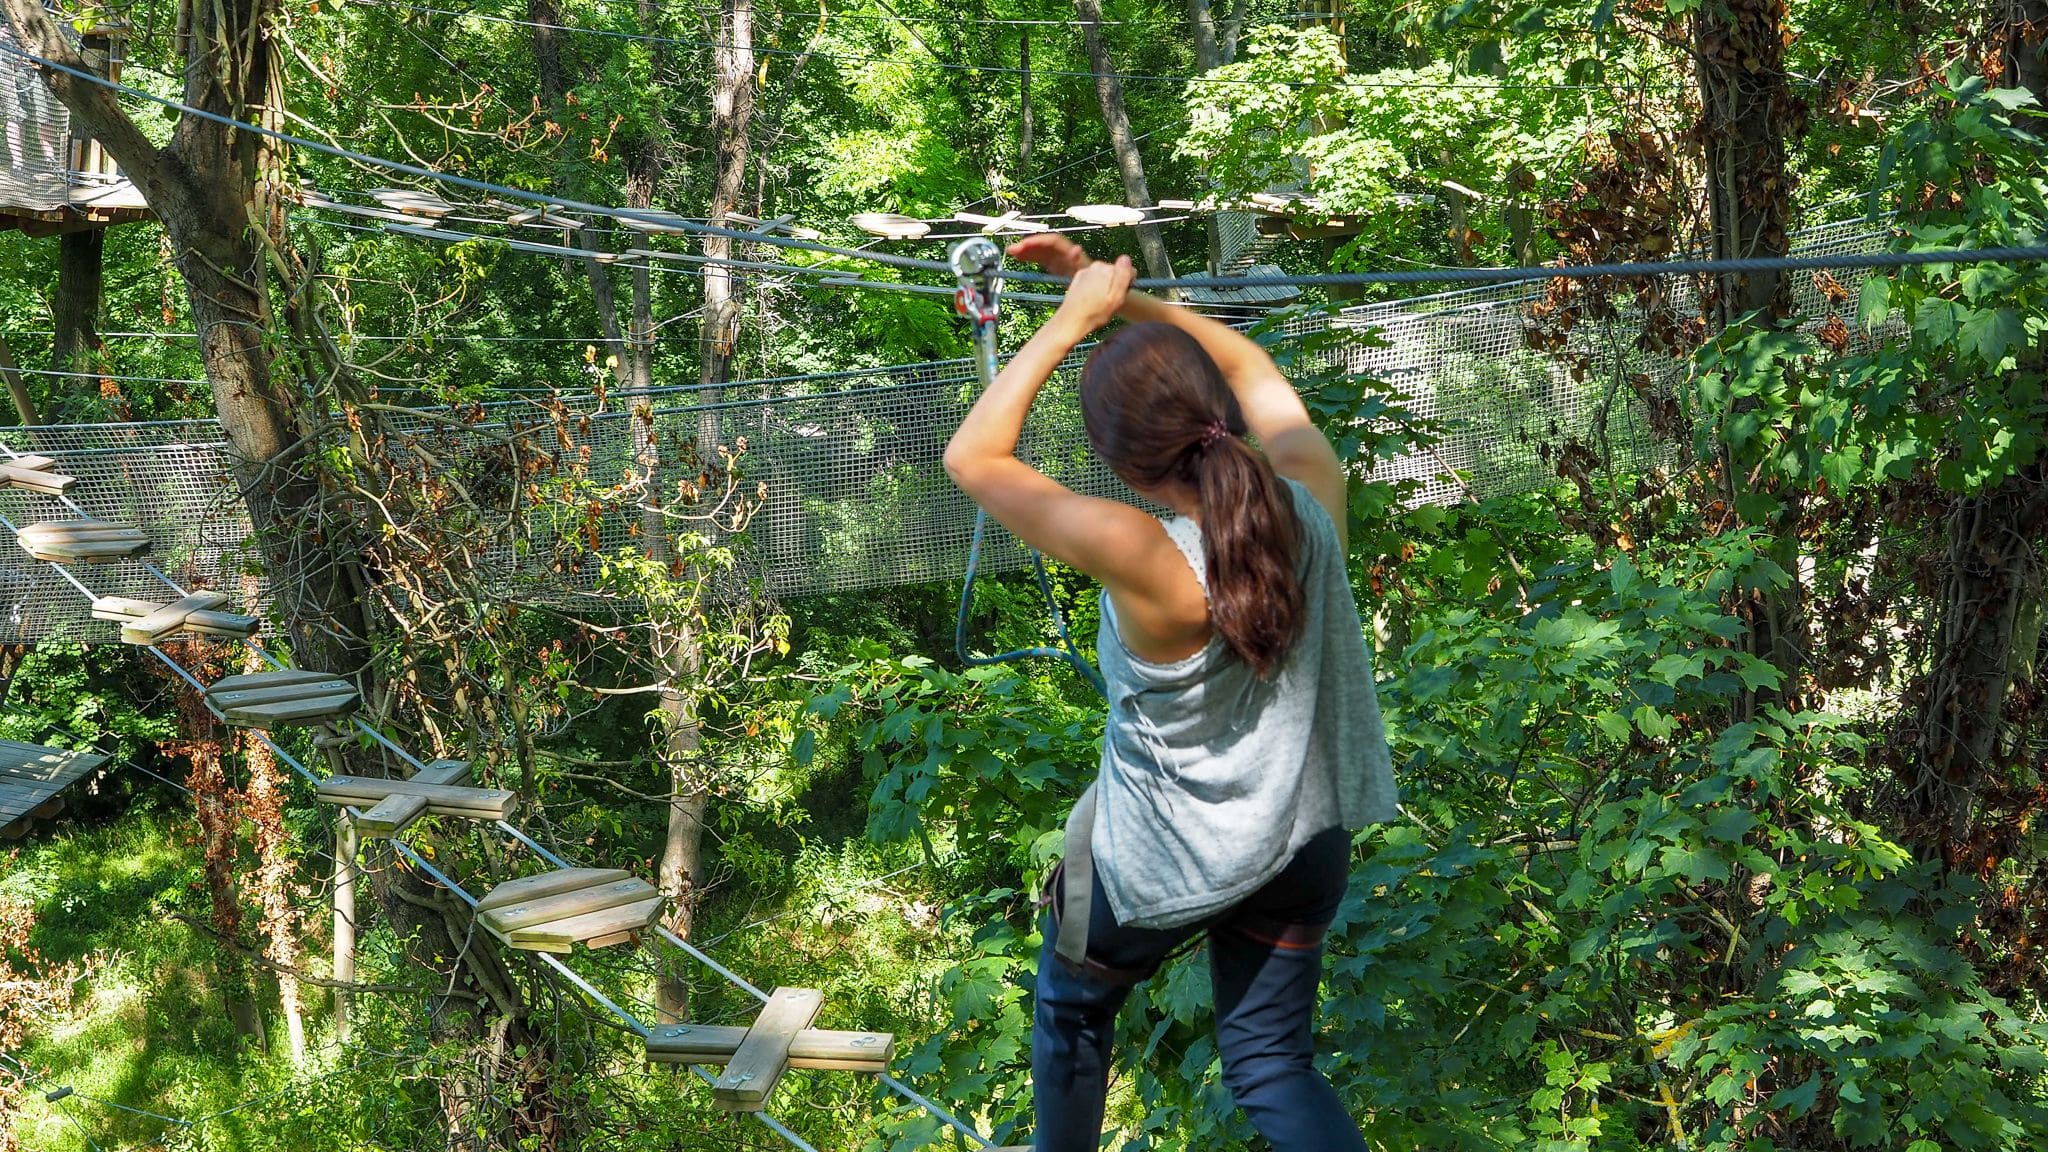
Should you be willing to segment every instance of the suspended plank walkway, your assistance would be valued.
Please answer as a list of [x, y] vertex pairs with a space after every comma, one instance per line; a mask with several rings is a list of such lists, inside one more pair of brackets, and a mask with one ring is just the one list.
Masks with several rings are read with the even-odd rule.
[[34, 815], [53, 815], [62, 802], [59, 794], [69, 786], [106, 763], [108, 756], [10, 741], [0, 741], [0, 834], [23, 817]]

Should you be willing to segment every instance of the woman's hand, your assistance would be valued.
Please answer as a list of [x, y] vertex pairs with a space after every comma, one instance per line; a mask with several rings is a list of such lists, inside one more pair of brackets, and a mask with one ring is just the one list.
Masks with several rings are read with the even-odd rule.
[[1083, 335], [1091, 334], [1109, 322], [1123, 307], [1135, 274], [1131, 258], [1121, 255], [1114, 263], [1089, 262], [1075, 273], [1055, 317], [1063, 317]]
[[1017, 259], [1037, 264], [1047, 272], [1055, 275], [1071, 277], [1094, 262], [1078, 244], [1062, 234], [1047, 232], [1032, 235], [1013, 244], [1007, 250], [1008, 254]]

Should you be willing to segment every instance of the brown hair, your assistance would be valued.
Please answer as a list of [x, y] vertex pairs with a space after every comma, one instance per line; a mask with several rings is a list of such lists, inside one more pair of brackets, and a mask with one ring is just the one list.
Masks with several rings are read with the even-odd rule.
[[1305, 612], [1304, 597], [1295, 566], [1301, 528], [1290, 495], [1264, 455], [1246, 442], [1243, 412], [1214, 361], [1192, 336], [1169, 323], [1147, 322], [1127, 325], [1109, 334], [1089, 357], [1080, 379], [1085, 426], [1094, 449], [1121, 478], [1135, 487], [1154, 490], [1171, 481], [1186, 482], [1198, 495], [1212, 626], [1234, 652], [1264, 678], [1277, 666], [1302, 629]]

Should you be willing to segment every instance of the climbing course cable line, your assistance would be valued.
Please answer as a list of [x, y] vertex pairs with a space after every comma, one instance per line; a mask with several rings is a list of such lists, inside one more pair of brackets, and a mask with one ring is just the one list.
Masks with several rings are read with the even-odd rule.
[[[629, 1031], [646, 1041], [652, 1038], [652, 1029], [552, 953], [538, 951], [537, 958], [610, 1013]], [[394, 850], [416, 868], [475, 910], [482, 901], [408, 845], [395, 837], [388, 840]], [[771, 996], [663, 926], [656, 925], [657, 934], [765, 1004]], [[886, 1072], [879, 1077], [888, 1087], [974, 1138], [983, 1148], [994, 1144]], [[429, 766], [359, 716], [350, 716], [353, 728], [412, 765], [417, 773], [427, 771]], [[502, 818], [491, 824], [558, 869], [572, 868], [568, 861]], [[317, 788], [322, 778], [276, 742], [266, 729], [247, 729], [284, 764]], [[208, 686], [154, 644], [145, 646], [201, 696], [210, 712], [225, 719], [222, 710], [206, 695]], [[765, 1111], [753, 1111], [757, 1120], [802, 1152], [817, 1152], [812, 1146]], [[44, 561], [90, 600], [98, 597], [62, 563]], [[281, 671], [287, 668], [274, 654], [251, 640], [248, 645], [255, 654]], [[54, 497], [77, 515], [89, 519], [89, 514], [67, 496], [59, 494]], [[147, 567], [183, 598], [185, 591], [151, 564]], [[691, 1069], [709, 1084], [718, 1080], [693, 1063]], [[0, 514], [0, 525], [18, 533], [21, 527]], [[343, 807], [352, 819], [360, 819], [363, 810], [353, 805]], [[2, 444], [0, 450], [18, 461], [21, 457]]]
[[[1892, 268], [1981, 262], [2030, 262], [2048, 259], [2048, 244], [1978, 248], [1572, 265], [1565, 264], [1235, 277], [1193, 276], [1135, 279], [1132, 286], [1141, 289], [1280, 287], [1326, 287], [1457, 282], [1492, 283], [1556, 278], [1585, 279], [1870, 268]], [[58, 73], [178, 112], [356, 163], [488, 194], [592, 214], [645, 222], [676, 230], [944, 275], [950, 280], [952, 268], [944, 261], [832, 245], [804, 239], [698, 223], [653, 210], [609, 206], [493, 183], [348, 149], [200, 109], [53, 61], [11, 44], [0, 41], [0, 54], [16, 56]], [[1015, 269], [1004, 278], [1030, 284], [1065, 285], [1067, 277]], [[846, 286], [879, 287], [884, 285], [855, 280]]]

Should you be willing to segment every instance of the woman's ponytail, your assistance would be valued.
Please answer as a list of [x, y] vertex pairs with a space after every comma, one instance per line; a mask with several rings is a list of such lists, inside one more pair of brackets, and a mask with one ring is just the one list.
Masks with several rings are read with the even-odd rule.
[[1304, 627], [1305, 599], [1296, 567], [1301, 528], [1289, 491], [1264, 456], [1243, 439], [1246, 429], [1241, 409], [1212, 359], [1192, 336], [1172, 325], [1147, 321], [1115, 330], [1092, 354], [1082, 373], [1081, 400], [1089, 437], [1096, 450], [1125, 481], [1145, 491], [1176, 481], [1194, 488], [1199, 502], [1212, 626], [1234, 652], [1264, 678], [1276, 668]]
[[1210, 437], [1194, 446], [1190, 469], [1198, 492], [1212, 625], [1228, 646], [1262, 678], [1270, 674], [1302, 631], [1306, 604], [1295, 564], [1299, 541], [1299, 522], [1291, 496], [1264, 456], [1235, 433]]

